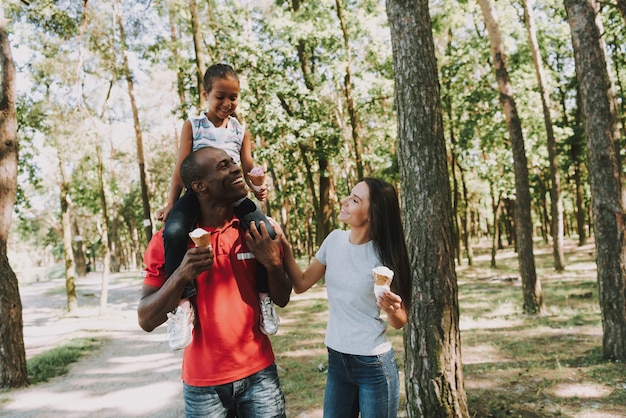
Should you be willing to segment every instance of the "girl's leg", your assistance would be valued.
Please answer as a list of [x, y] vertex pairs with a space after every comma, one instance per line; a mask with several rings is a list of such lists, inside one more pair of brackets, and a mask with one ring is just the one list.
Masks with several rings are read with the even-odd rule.
[[[261, 263], [257, 263], [256, 274], [255, 276], [257, 288], [259, 293], [259, 299], [261, 311], [260, 326], [261, 331], [267, 335], [274, 335], [278, 330], [279, 320], [278, 315], [269, 296], [268, 274], [266, 269]], [[271, 238], [274, 239], [276, 235], [274, 230], [266, 216], [250, 198], [244, 198], [235, 203], [233, 209], [235, 214], [240, 221], [244, 229], [248, 230], [251, 222], [255, 222], [255, 227], [259, 228], [260, 222], [264, 223]]]
[[[195, 196], [191, 191], [187, 191], [176, 203], [172, 209], [165, 224], [163, 235], [165, 256], [165, 262], [166, 276], [169, 278], [180, 265], [187, 251], [189, 238], [188, 234], [196, 224], [199, 210], [198, 202]], [[187, 298], [195, 294], [195, 283], [189, 282], [185, 288], [182, 298]]]
[[275, 232], [269, 221], [265, 215], [252, 200], [248, 198], [245, 198], [234, 204], [234, 213], [240, 221], [246, 231], [249, 229], [249, 225], [253, 220], [255, 222], [255, 226], [259, 229], [259, 223], [263, 221], [271, 238], [275, 238]]

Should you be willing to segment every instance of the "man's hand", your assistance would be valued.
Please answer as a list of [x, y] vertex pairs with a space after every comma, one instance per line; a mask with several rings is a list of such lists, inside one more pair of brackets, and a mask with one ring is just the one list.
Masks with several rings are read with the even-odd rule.
[[[253, 222], [251, 222], [250, 228], [246, 235], [246, 241], [249, 249], [255, 256], [258, 262], [262, 263], [266, 268], [268, 272], [268, 276], [269, 294], [276, 306], [285, 307], [289, 301], [292, 289], [292, 285], [287, 276], [283, 267], [283, 261], [281, 255], [281, 251], [282, 233], [277, 233], [274, 239], [269, 236], [265, 224], [261, 223], [258, 230]], [[270, 221], [275, 228], [277, 224], [271, 220]]]
[[265, 224], [261, 221], [259, 229], [257, 229], [255, 223], [251, 221], [250, 227], [246, 235], [246, 241], [249, 249], [255, 256], [258, 262], [264, 265], [269, 270], [282, 267], [281, 248], [282, 235], [279, 232], [273, 240], [268, 233]]
[[198, 275], [212, 267], [214, 259], [214, 254], [211, 246], [206, 247], [189, 248], [180, 265], [166, 281], [162, 287], [155, 287], [144, 284], [142, 288], [142, 295], [137, 310], [140, 327], [149, 333], [167, 320], [166, 314], [171, 311], [177, 306], [186, 283], [196, 278]]
[[198, 275], [212, 267], [214, 260], [214, 253], [211, 245], [204, 247], [196, 247], [188, 249], [177, 271], [180, 274], [188, 281], [195, 279]]

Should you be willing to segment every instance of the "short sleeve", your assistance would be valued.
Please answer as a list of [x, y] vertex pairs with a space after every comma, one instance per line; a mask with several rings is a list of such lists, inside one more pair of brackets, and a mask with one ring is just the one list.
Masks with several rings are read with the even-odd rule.
[[164, 249], [162, 233], [163, 229], [160, 229], [153, 237], [149, 243], [144, 254], [144, 270], [142, 271], [143, 283], [147, 285], [160, 288], [166, 280], [166, 275], [164, 263]]
[[329, 245], [329, 241], [333, 238], [337, 231], [335, 230], [334, 230], [325, 238], [322, 244], [318, 250], [315, 256], [316, 259], [322, 264], [326, 266], [327, 262], [326, 264], [327, 250]]

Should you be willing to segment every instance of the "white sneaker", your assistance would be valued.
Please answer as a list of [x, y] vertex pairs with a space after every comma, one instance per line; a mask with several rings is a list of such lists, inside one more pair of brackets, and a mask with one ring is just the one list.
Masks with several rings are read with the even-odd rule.
[[193, 307], [189, 301], [185, 301], [175, 309], [174, 313], [167, 313], [167, 325], [169, 344], [171, 350], [174, 351], [182, 349], [188, 346], [192, 341], [195, 313]]
[[260, 329], [263, 334], [268, 335], [273, 335], [277, 333], [280, 321], [277, 313], [275, 309], [272, 300], [268, 297], [263, 298], [265, 299], [260, 300]]

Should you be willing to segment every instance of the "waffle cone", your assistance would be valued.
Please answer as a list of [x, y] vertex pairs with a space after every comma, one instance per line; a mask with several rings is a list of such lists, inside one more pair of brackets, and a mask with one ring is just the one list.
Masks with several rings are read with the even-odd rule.
[[266, 176], [265, 174], [257, 175], [251, 174], [249, 173], [247, 174], [249, 181], [250, 179], [251, 187], [254, 191], [260, 191], [262, 187], [265, 183]]
[[208, 247], [211, 243], [210, 239], [211, 235], [210, 232], [206, 231], [201, 228], [197, 228], [188, 234], [196, 246], [197, 247]]
[[381, 286], [390, 286], [392, 282], [394, 273], [388, 267], [380, 266], [373, 269], [372, 272], [375, 284]]
[[256, 186], [262, 186], [265, 182], [266, 175], [265, 174], [259, 175], [255, 175], [248, 173], [248, 179], [249, 177], [251, 183]]

